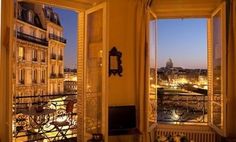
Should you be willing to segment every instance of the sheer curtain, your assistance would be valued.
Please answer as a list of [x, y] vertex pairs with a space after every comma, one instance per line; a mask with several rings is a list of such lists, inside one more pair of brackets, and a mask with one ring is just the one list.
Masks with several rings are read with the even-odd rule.
[[147, 136], [146, 135], [148, 124], [148, 91], [149, 65], [149, 14], [148, 9], [150, 5], [152, 0], [136, 0], [136, 23], [135, 27], [136, 31], [135, 36], [136, 34], [135, 41], [135, 69], [136, 69], [135, 73], [135, 78], [136, 101], [138, 121], [138, 126], [140, 130], [143, 134], [143, 141], [146, 141]]
[[229, 0], [229, 16], [228, 27], [227, 51], [227, 89], [228, 105], [229, 103], [227, 110], [227, 121], [226, 121], [228, 128], [227, 126], [228, 136], [230, 137], [234, 137], [235, 139], [236, 133], [235, 129], [236, 127], [235, 119], [236, 117], [236, 113], [234, 113], [234, 110], [236, 106], [235, 102], [236, 100], [236, 91], [235, 93], [236, 85], [236, 42], [235, 44], [236, 38], [236, 0]]

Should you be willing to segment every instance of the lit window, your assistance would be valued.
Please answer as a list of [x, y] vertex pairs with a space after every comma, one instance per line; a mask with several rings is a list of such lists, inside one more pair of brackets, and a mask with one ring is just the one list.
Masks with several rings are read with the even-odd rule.
[[24, 57], [24, 48], [23, 47], [19, 47], [19, 50], [18, 55], [19, 59], [22, 59], [23, 61]]

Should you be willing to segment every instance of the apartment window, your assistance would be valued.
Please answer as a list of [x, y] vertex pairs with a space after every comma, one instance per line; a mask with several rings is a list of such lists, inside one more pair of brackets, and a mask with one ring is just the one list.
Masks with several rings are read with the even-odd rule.
[[20, 69], [19, 72], [19, 82], [20, 84], [24, 84], [25, 82], [24, 83], [25, 79], [25, 70], [24, 69]]
[[37, 70], [35, 70], [37, 69], [33, 70], [32, 75], [32, 81], [33, 83], [37, 83]]
[[20, 60], [24, 60], [24, 47], [19, 47], [18, 56], [18, 57]]
[[54, 64], [53, 66], [52, 64], [51, 69], [52, 74], [54, 74]]
[[42, 70], [42, 74], [41, 81], [43, 83], [45, 83], [45, 74], [46, 74], [45, 70]]
[[28, 13], [28, 21], [31, 23], [33, 23], [33, 14], [30, 10]]
[[37, 53], [36, 49], [33, 49], [32, 52], [32, 61], [37, 61]]
[[41, 62], [45, 62], [45, 52], [43, 50], [41, 53]]

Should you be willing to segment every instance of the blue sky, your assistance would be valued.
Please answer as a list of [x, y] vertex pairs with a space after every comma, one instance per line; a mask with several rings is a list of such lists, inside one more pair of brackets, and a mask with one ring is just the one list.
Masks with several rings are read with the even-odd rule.
[[77, 21], [78, 23], [77, 19], [78, 15], [76, 12], [70, 10], [60, 9], [54, 8], [55, 12], [58, 13], [60, 18], [61, 24], [63, 26], [64, 30], [64, 36], [67, 40], [67, 42], [64, 52], [65, 50], [65, 67], [68, 68], [66, 67], [72, 68], [76, 68], [77, 61]]
[[[157, 62], [159, 68], [165, 66], [167, 59], [171, 58], [173, 62], [175, 67], [192, 68], [207, 68], [207, 20], [205, 19], [161, 19], [163, 20], [158, 20], [157, 25], [157, 48], [158, 46], [157, 55]], [[152, 50], [155, 44], [152, 37], [151, 42], [151, 46]], [[154, 35], [154, 32], [151, 28], [151, 35]], [[152, 28], [155, 23], [152, 23]], [[151, 63], [153, 66], [153, 62]], [[152, 59], [153, 60], [153, 56]]]
[[[157, 53], [157, 63], [159, 68], [165, 66], [167, 59], [171, 58], [173, 62], [175, 67], [192, 68], [207, 68], [207, 20], [205, 19], [162, 19], [157, 21], [157, 37], [156, 44], [158, 48]], [[76, 67], [77, 43], [77, 13], [73, 11], [55, 8], [54, 10], [58, 13], [61, 20], [61, 23], [64, 28], [64, 36], [67, 40], [65, 52], [65, 67], [74, 68]], [[153, 50], [155, 43], [154, 36], [151, 36], [151, 50]], [[151, 53], [151, 64], [153, 67], [154, 55], [154, 50]], [[151, 28], [151, 35], [154, 35], [155, 31], [153, 28]], [[153, 27], [155, 23], [152, 23], [150, 27]]]

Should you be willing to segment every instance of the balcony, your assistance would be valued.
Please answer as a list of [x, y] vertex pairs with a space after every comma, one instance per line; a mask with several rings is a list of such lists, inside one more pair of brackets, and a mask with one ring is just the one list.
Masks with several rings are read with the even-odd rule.
[[37, 62], [37, 58], [32, 58], [33, 63], [34, 62]]
[[57, 78], [57, 75], [55, 73], [51, 73], [50, 78], [52, 79]]
[[23, 80], [19, 80], [19, 84], [24, 85], [25, 83], [25, 81]]
[[35, 43], [45, 46], [48, 46], [48, 41], [46, 39], [42, 39], [26, 34], [21, 32], [17, 32], [17, 38], [22, 39], [20, 40], [24, 40]]
[[51, 59], [56, 60], [56, 54], [51, 54]]
[[49, 34], [49, 39], [52, 39], [63, 43], [66, 44], [66, 42], [67, 42], [65, 38], [61, 37], [58, 36], [53, 34]]
[[202, 95], [194, 93], [187, 93], [183, 92], [175, 93], [177, 92], [170, 93], [159, 90], [158, 93], [157, 106], [158, 104], [157, 110], [157, 114], [158, 114], [157, 118], [157, 122], [159, 123], [176, 124], [195, 124], [193, 123], [202, 124], [207, 124], [207, 104], [208, 100], [206, 95]]
[[45, 83], [45, 79], [41, 79], [41, 83], [45, 84], [43, 83]]
[[[63, 130], [65, 133], [64, 137], [68, 138], [68, 142], [72, 138], [77, 136], [77, 120], [76, 105], [71, 99], [76, 98], [76, 94], [69, 94], [35, 95], [31, 95], [24, 94], [20, 95], [13, 96], [16, 102], [13, 108], [15, 113], [13, 118], [15, 123], [16, 129], [13, 130], [13, 136], [16, 141], [20, 141], [24, 140], [31, 141], [50, 141], [61, 140], [62, 136], [59, 134], [60, 130], [55, 128], [54, 123], [57, 122], [64, 122]], [[68, 114], [68, 105], [71, 101], [73, 102], [71, 111]], [[42, 110], [38, 109], [42, 107]], [[56, 100], [53, 98], [58, 98]]]
[[41, 59], [41, 62], [44, 63], [47, 61], [45, 59]]
[[63, 56], [61, 55], [59, 55], [58, 58], [58, 60], [63, 60]]
[[64, 75], [61, 73], [59, 73], [58, 76], [58, 78], [64, 78]]
[[37, 80], [32, 80], [33, 85], [34, 84], [37, 84]]

